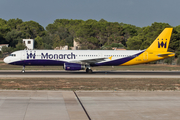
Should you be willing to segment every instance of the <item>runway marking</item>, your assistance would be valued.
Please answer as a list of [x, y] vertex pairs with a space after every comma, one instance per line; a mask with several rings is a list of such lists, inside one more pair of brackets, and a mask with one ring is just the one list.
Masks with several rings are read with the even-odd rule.
[[[70, 120], [88, 120], [88, 118], [83, 109], [80, 105], [76, 97], [73, 92], [74, 91], [67, 91], [62, 93], [63, 95], [64, 102], [67, 110], [67, 112], [69, 116]], [[77, 115], [78, 114], [80, 115]]]
[[29, 105], [30, 99], [29, 99], [26, 109], [25, 113], [23, 117], [23, 120], [25, 120], [25, 119]]
[[87, 116], [89, 120], [91, 120], [90, 116], [89, 115], [81, 101], [75, 91], [73, 91], [80, 104]]

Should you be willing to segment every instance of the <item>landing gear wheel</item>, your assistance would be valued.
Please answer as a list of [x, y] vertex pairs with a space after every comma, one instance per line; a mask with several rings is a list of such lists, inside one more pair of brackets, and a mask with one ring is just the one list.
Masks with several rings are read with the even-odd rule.
[[25, 70], [20, 71], [23, 73], [25, 73]]
[[88, 68], [86, 69], [86, 73], [92, 73], [92, 70]]

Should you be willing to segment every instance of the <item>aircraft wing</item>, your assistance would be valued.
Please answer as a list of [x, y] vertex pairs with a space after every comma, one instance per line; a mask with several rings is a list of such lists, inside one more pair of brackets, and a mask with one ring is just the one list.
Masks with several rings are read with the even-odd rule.
[[71, 63], [75, 63], [84, 64], [93, 64], [98, 62], [105, 61], [105, 59], [109, 59], [107, 58], [95, 58], [93, 59], [87, 59], [74, 61], [71, 61]]

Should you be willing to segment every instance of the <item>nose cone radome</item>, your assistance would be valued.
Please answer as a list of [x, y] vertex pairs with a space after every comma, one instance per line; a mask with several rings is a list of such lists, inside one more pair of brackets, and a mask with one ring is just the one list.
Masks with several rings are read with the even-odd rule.
[[6, 58], [3, 59], [5, 60], [2, 60], [6, 63], [9, 63], [8, 58], [7, 56]]

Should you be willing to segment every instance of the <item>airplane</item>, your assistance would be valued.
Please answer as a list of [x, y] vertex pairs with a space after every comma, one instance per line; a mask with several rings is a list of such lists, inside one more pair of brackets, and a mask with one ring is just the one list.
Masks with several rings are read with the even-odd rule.
[[175, 53], [171, 52], [167, 52], [172, 32], [173, 28], [165, 28], [161, 33], [147, 49], [143, 50], [24, 50], [16, 51], [12, 53], [7, 57], [4, 60], [5, 63], [13, 65], [19, 65], [23, 66], [22, 73], [26, 72], [25, 71], [25, 66], [63, 66], [64, 69], [68, 71], [82, 70], [86, 70], [87, 73], [92, 73], [92, 71], [91, 67], [98, 66], [123, 66], [141, 64], [159, 60], [175, 56]]

